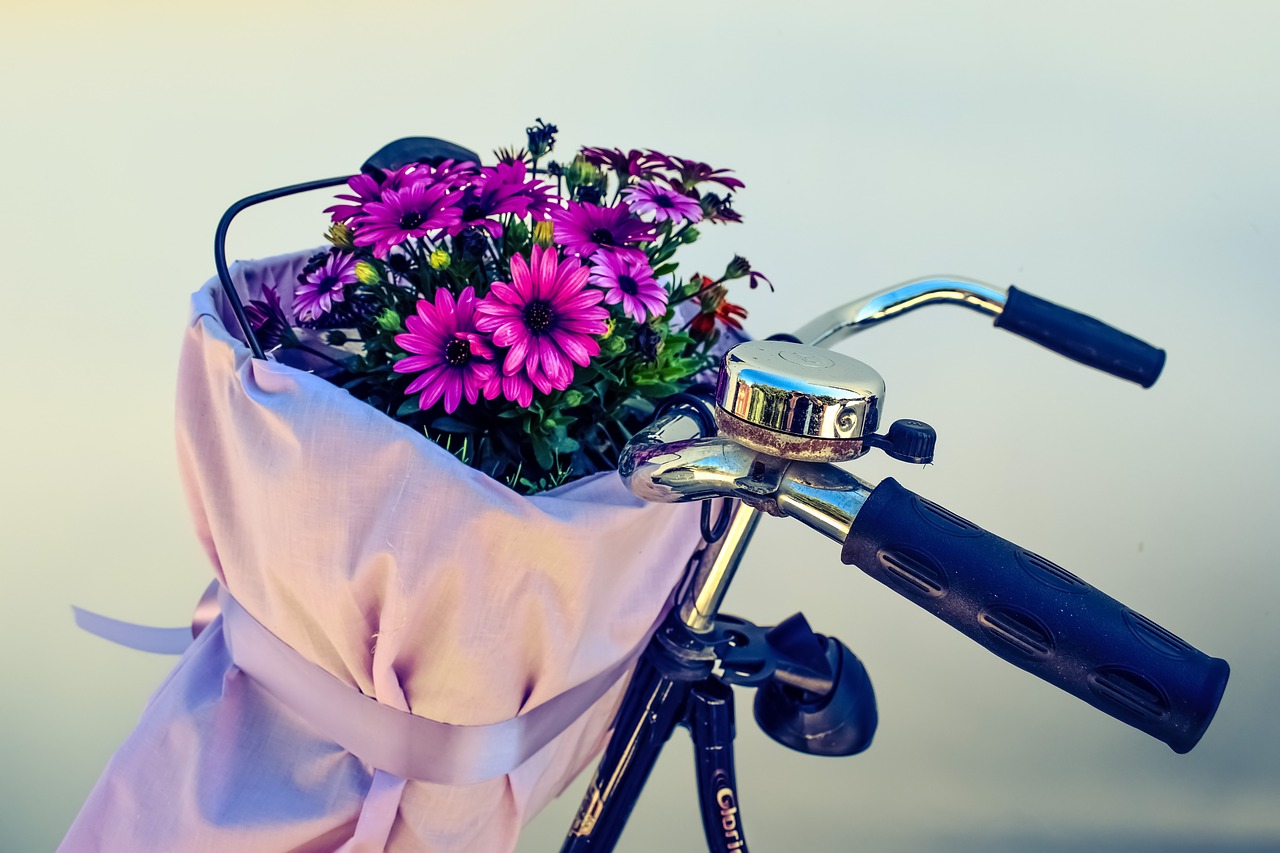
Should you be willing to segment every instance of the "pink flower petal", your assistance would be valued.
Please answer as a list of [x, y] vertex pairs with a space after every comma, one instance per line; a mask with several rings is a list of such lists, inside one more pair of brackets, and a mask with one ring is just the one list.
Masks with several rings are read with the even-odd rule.
[[[571, 361], [581, 366], [588, 366], [591, 354], [584, 342], [589, 341], [596, 343], [590, 338], [573, 334], [565, 334], [558, 337], [558, 341], [560, 348]], [[597, 343], [596, 352], [600, 351]]]

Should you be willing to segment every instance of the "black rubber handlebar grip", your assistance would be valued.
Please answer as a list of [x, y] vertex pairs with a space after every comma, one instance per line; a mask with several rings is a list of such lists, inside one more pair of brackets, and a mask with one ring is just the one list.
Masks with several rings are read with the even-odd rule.
[[1163, 628], [1042, 557], [1005, 540], [916, 495], [890, 478], [879, 483], [858, 513], [842, 550], [843, 563], [852, 564], [954, 627], [1000, 657], [1184, 753], [1194, 747], [1212, 720], [1226, 685], [1230, 669], [1225, 661], [1207, 656]]
[[1037, 343], [1071, 359], [1148, 388], [1157, 380], [1167, 358], [1164, 351], [1098, 320], [1017, 289], [1009, 287], [1005, 307], [995, 320], [994, 325]]

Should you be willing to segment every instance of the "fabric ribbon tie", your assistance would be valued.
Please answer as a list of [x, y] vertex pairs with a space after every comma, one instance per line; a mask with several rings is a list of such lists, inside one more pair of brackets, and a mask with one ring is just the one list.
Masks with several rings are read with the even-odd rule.
[[157, 628], [131, 624], [73, 607], [77, 625], [88, 632], [129, 648], [155, 653], [181, 654], [220, 611], [224, 637], [233, 662], [268, 693], [343, 748], [372, 767], [402, 778], [442, 784], [468, 784], [506, 775], [542, 749], [600, 699], [628, 671], [645, 644], [644, 640], [617, 664], [516, 717], [489, 724], [463, 725], [440, 722], [382, 704], [305, 658], [250, 615], [224, 587], [214, 581], [202, 597], [191, 628]]

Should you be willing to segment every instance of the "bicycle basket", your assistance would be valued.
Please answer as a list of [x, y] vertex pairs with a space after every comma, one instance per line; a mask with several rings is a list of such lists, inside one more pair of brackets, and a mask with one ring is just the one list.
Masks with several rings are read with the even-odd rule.
[[[177, 433], [181, 474], [199, 537], [230, 600], [310, 664], [384, 706], [451, 726], [484, 727], [520, 718], [593, 681], [606, 680], [585, 712], [557, 720], [549, 742], [513, 767], [478, 768], [456, 760], [463, 781], [402, 779], [359, 759], [237, 665], [226, 610], [197, 639], [150, 701], [138, 725], [112, 759], [64, 841], [64, 849], [162, 850], [321, 849], [503, 850], [513, 848], [519, 828], [567, 785], [601, 748], [630, 666], [661, 614], [698, 538], [698, 507], [645, 504], [627, 493], [615, 472], [597, 474], [535, 497], [522, 497], [458, 461], [445, 449], [316, 375], [276, 361], [252, 359], [216, 278], [195, 294], [178, 372]], [[249, 301], [276, 284], [285, 308], [308, 252], [234, 265], [236, 288]]]

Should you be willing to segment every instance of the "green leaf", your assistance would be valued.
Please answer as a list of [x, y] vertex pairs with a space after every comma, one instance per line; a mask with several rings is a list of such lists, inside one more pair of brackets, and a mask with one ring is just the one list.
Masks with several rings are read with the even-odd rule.
[[678, 263], [672, 262], [660, 266], [653, 271], [654, 277], [659, 277], [673, 273], [678, 268]]
[[637, 389], [647, 396], [658, 399], [682, 392], [685, 386], [679, 383], [655, 380], [651, 382], [646, 382], [642, 387], [637, 382]]
[[573, 438], [566, 435], [558, 436], [554, 445], [554, 450], [563, 454], [572, 453], [576, 451], [580, 448], [580, 443]]
[[436, 430], [447, 433], [462, 434], [473, 433], [477, 431], [476, 427], [451, 416], [446, 415], [435, 418], [431, 423], [431, 427]]
[[544, 438], [540, 436], [534, 436], [532, 444], [535, 458], [539, 466], [547, 470], [551, 469], [555, 462], [555, 455], [551, 444]]
[[414, 395], [405, 399], [399, 406], [396, 411], [396, 418], [401, 418], [416, 413], [420, 411], [418, 404], [418, 396]]

